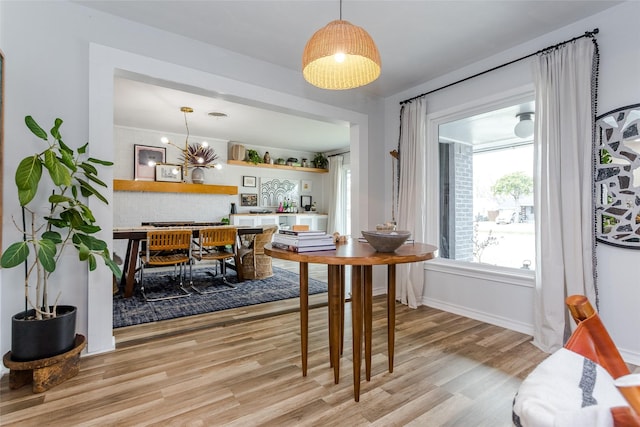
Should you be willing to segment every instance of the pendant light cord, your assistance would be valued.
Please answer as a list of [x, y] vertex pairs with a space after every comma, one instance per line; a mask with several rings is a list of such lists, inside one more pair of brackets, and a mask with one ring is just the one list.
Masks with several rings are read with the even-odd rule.
[[342, 20], [342, 0], [340, 0], [339, 5], [340, 9], [340, 13], [339, 14], [340, 20]]
[[185, 110], [184, 115], [185, 122], [186, 132], [187, 130], [186, 135], [185, 146], [188, 146], [188, 140], [190, 133], [189, 135], [189, 130], [187, 118], [187, 113]]

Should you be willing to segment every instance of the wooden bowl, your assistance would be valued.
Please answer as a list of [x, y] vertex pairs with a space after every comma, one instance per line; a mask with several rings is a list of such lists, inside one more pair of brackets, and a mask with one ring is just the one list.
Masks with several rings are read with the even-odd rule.
[[410, 231], [402, 230], [397, 231], [360, 231], [370, 245], [379, 252], [393, 252], [397, 249], [410, 237], [411, 233]]

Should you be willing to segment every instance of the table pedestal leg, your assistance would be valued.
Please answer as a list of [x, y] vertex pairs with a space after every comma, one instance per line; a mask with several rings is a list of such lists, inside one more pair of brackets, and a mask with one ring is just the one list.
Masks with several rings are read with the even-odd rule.
[[129, 298], [133, 295], [135, 282], [135, 273], [139, 248], [139, 239], [129, 239], [127, 247], [127, 251], [125, 256], [126, 264], [125, 266], [126, 270], [123, 274], [121, 280], [121, 287], [124, 288], [124, 294], [125, 298]]
[[299, 268], [300, 280], [300, 317], [301, 339], [301, 347], [302, 369], [303, 376], [307, 376], [308, 343], [308, 316], [309, 312], [308, 289], [308, 263], [304, 262], [300, 262]]
[[339, 384], [340, 354], [340, 344], [341, 334], [339, 330], [340, 326], [340, 318], [343, 304], [340, 298], [341, 293], [340, 290], [341, 285], [340, 280], [340, 266], [334, 265], [328, 265], [329, 319], [329, 337], [330, 359], [330, 366], [332, 366], [334, 371], [334, 380], [335, 384]]
[[340, 269], [340, 310], [341, 308], [340, 315], [340, 355], [344, 354], [343, 353], [344, 343], [344, 318], [345, 312], [344, 307], [346, 294], [345, 296], [345, 266], [341, 264]]
[[362, 282], [362, 266], [353, 266], [352, 271], [352, 308], [352, 338], [353, 360], [353, 372], [354, 398], [356, 402], [359, 401], [360, 387], [361, 356], [362, 340], [362, 299], [363, 289]]
[[388, 264], [387, 281], [388, 285], [387, 294], [387, 310], [388, 342], [388, 356], [389, 372], [392, 373], [394, 364], [394, 353], [395, 331], [395, 309], [396, 287], [396, 264]]
[[365, 346], [365, 364], [366, 380], [370, 382], [371, 374], [372, 340], [372, 266], [364, 266], [364, 308], [363, 306], [364, 314]]

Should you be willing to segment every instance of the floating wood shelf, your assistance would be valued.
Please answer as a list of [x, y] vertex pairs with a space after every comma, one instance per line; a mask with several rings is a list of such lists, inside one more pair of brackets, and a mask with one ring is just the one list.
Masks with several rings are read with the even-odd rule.
[[254, 164], [249, 162], [243, 161], [233, 160], [229, 160], [226, 162], [230, 165], [243, 166], [254, 167], [267, 168], [287, 170], [293, 170], [302, 172], [323, 173], [327, 173], [329, 169], [310, 168], [306, 167], [271, 164], [262, 163]]
[[121, 180], [113, 179], [114, 191], [162, 192], [169, 193], [188, 193], [211, 194], [217, 194], [238, 195], [238, 186], [198, 184], [167, 182]]

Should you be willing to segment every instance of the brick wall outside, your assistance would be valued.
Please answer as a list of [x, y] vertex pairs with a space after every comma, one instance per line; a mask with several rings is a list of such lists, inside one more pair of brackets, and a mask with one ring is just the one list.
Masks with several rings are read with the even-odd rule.
[[454, 153], [455, 183], [455, 259], [463, 261], [473, 261], [473, 153], [471, 145], [461, 144], [455, 144]]

